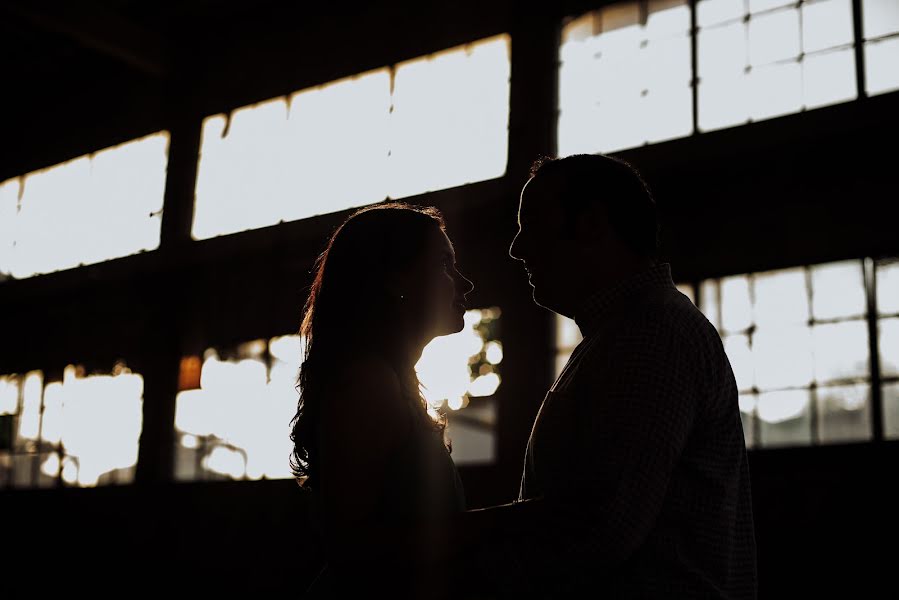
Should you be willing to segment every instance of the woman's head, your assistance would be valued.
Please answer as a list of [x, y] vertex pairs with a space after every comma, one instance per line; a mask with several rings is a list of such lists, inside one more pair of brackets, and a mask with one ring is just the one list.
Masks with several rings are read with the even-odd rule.
[[294, 421], [292, 437], [295, 445], [292, 466], [298, 480], [311, 475], [314, 450], [310, 445], [319, 404], [328, 400], [318, 390], [336, 375], [341, 365], [351, 358], [365, 352], [376, 352], [392, 363], [410, 396], [420, 399], [414, 365], [423, 346], [434, 337], [458, 332], [462, 329], [466, 295], [473, 285], [456, 270], [454, 248], [446, 235], [443, 217], [437, 209], [392, 202], [364, 208], [353, 213], [332, 235], [314, 267], [314, 278], [305, 307], [300, 333], [305, 338], [305, 351], [298, 384], [301, 394], [300, 406]]

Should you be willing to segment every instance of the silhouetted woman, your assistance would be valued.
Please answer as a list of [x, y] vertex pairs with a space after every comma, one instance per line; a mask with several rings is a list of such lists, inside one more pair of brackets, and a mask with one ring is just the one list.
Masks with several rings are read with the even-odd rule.
[[444, 441], [444, 420], [427, 409], [414, 368], [425, 345], [434, 338], [462, 330], [466, 295], [474, 286], [456, 268], [454, 251], [439, 210], [392, 202], [357, 210], [334, 232], [315, 266], [315, 276], [305, 308], [300, 333], [306, 339], [297, 387], [301, 391], [298, 411], [292, 422], [293, 454], [290, 467], [303, 489], [309, 491], [312, 521], [321, 536], [328, 564], [309, 590], [309, 597], [339, 597], [350, 591], [393, 597], [440, 597], [444, 588], [444, 533], [439, 525], [465, 508], [461, 482]]

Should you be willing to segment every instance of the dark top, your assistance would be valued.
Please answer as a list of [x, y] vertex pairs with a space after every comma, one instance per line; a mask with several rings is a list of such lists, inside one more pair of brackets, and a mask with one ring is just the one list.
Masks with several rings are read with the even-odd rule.
[[[442, 433], [428, 426], [410, 405], [411, 425], [407, 436], [396, 448], [381, 479], [381, 493], [374, 511], [374, 523], [399, 537], [405, 531], [412, 531], [423, 540], [426, 548], [441, 543], [442, 535], [438, 528], [450, 516], [465, 510], [465, 498], [462, 483], [454, 463], [443, 441]], [[412, 566], [391, 544], [391, 539], [385, 539], [379, 555], [370, 557], [364, 564], [337, 565], [330, 560], [303, 598], [341, 598], [361, 592], [379, 597], [384, 593], [393, 598], [430, 597], [433, 574]], [[318, 494], [313, 488], [310, 509], [310, 521], [314, 529], [321, 531]]]
[[515, 557], [529, 587], [548, 597], [584, 589], [617, 598], [714, 598], [743, 599], [756, 598], [756, 556], [748, 464], [733, 372], [716, 329], [671, 280], [669, 263], [660, 263], [587, 297], [574, 315], [584, 337], [542, 403], [528, 443], [519, 500], [544, 496], [548, 522]]

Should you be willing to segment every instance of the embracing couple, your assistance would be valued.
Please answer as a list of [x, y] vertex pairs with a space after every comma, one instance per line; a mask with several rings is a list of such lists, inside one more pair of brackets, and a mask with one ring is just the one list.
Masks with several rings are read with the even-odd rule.
[[413, 366], [431, 339], [460, 331], [472, 282], [460, 274], [451, 240], [437, 209], [388, 202], [356, 211], [333, 234], [317, 263], [300, 330], [306, 341], [298, 381], [299, 409], [292, 423], [293, 473], [309, 497], [311, 531], [321, 539], [327, 564], [314, 580], [300, 582], [308, 597], [436, 598], [756, 598], [756, 558], [748, 465], [733, 372], [716, 329], [672, 281], [669, 263], [659, 261], [656, 205], [645, 182], [628, 163], [599, 154], [537, 160], [520, 195], [517, 232], [508, 254], [524, 263], [537, 305], [575, 320], [583, 337], [542, 403], [525, 450], [519, 499], [509, 504], [473, 510], [466, 507], [462, 485], [444, 438], [444, 419], [428, 410]]

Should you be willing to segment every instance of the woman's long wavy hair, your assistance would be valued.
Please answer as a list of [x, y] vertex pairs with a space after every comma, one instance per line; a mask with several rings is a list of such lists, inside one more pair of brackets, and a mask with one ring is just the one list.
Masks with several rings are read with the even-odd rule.
[[300, 394], [297, 412], [292, 420], [290, 438], [294, 445], [290, 460], [291, 471], [303, 490], [315, 487], [318, 476], [317, 431], [322, 404], [331, 400], [328, 387], [335, 382], [342, 364], [367, 352], [376, 352], [391, 363], [400, 381], [403, 393], [428, 426], [440, 432], [445, 428], [445, 418], [429, 411], [413, 366], [403, 363], [399, 343], [402, 338], [403, 312], [398, 299], [388, 286], [394, 275], [408, 268], [425, 251], [429, 235], [446, 228], [439, 209], [389, 201], [353, 212], [332, 234], [323, 253], [315, 260], [313, 282], [305, 304], [299, 333], [304, 341], [303, 355], [296, 387]]

